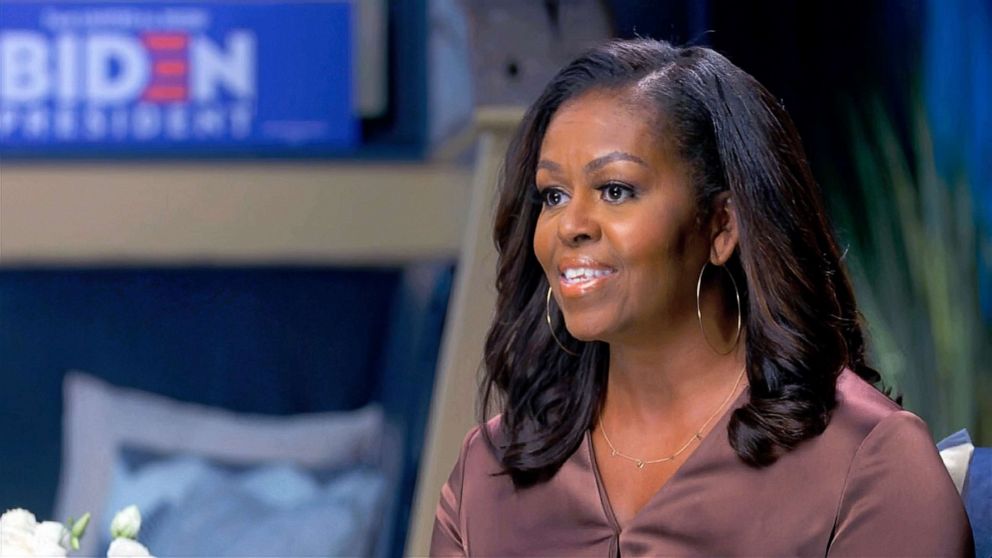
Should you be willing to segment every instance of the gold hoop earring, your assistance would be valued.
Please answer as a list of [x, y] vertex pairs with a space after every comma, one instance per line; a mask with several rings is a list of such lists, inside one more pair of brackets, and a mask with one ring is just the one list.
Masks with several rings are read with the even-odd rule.
[[563, 351], [573, 356], [579, 356], [578, 354], [566, 348], [560, 341], [556, 335], [552, 323], [550, 313], [550, 302], [552, 294], [552, 288], [549, 286], [547, 294], [546, 305], [546, 318], [550, 333], [555, 342], [556, 342]]
[[734, 288], [738, 312], [737, 329], [733, 343], [728, 351], [724, 352], [718, 351], [710, 342], [706, 335], [703, 327], [700, 302], [701, 282], [704, 270], [709, 263], [707, 260], [701, 270], [697, 282], [696, 296], [697, 316], [703, 338], [713, 351], [719, 355], [726, 355], [731, 353], [737, 345], [740, 337], [742, 320], [741, 307], [739, 293], [733, 274], [724, 266], [718, 266], [725, 270], [730, 278]]

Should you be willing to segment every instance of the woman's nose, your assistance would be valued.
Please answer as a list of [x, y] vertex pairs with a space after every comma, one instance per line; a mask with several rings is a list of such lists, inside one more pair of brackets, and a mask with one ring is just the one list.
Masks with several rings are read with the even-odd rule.
[[569, 246], [577, 246], [585, 242], [593, 241], [599, 238], [601, 230], [594, 212], [593, 204], [582, 196], [577, 195], [564, 207], [558, 223], [558, 235], [561, 242]]

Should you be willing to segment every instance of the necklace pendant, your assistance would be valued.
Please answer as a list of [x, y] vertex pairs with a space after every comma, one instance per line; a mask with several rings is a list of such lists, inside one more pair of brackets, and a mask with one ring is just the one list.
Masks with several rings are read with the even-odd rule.
[[641, 460], [639, 459], [635, 461], [636, 465], [639, 469], [643, 469], [645, 465], [645, 463]]
[[611, 449], [611, 455], [615, 457], [616, 455], [617, 457], [618, 453], [616, 449]]

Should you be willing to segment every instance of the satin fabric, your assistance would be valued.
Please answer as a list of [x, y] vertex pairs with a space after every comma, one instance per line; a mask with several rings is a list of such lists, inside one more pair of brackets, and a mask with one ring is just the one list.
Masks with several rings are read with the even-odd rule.
[[[467, 434], [456, 464], [441, 492], [431, 544], [431, 556], [967, 556], [974, 556], [974, 542], [964, 507], [923, 420], [901, 408], [851, 371], [844, 369], [837, 382], [838, 404], [824, 433], [799, 445], [768, 468], [755, 469], [740, 461], [728, 442], [727, 428], [732, 410], [746, 403], [747, 390], [743, 391], [672, 477], [621, 531], [617, 524], [596, 466], [590, 433], [550, 481], [516, 491], [508, 475], [496, 475], [502, 468], [477, 427]], [[498, 416], [486, 424], [499, 441]]]

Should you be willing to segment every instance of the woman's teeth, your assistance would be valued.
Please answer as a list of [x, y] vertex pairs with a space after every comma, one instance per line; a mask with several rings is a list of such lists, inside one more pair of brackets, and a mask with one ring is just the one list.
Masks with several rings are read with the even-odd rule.
[[579, 283], [610, 275], [614, 271], [607, 269], [579, 268], [569, 268], [571, 269], [566, 269], [562, 275], [566, 283]]

